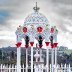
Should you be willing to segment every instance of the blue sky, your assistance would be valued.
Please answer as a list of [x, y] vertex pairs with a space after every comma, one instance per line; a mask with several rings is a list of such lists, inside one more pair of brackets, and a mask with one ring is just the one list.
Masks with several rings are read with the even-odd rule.
[[35, 7], [35, 2], [37, 1], [38, 3], [39, 8], [40, 6], [40, 10], [39, 12], [44, 14], [46, 16], [48, 20], [50, 25], [53, 26], [51, 25], [56, 25], [59, 31], [58, 36], [58, 41], [59, 45], [63, 45], [69, 48], [70, 50], [72, 47], [71, 48], [72, 44], [72, 0], [4, 0], [0, 0], [0, 47], [5, 46], [3, 47], [8, 46], [15, 46], [16, 41], [16, 37], [15, 32], [17, 28], [19, 25], [23, 25], [24, 24], [24, 20], [29, 14], [34, 12], [33, 9], [34, 5]]

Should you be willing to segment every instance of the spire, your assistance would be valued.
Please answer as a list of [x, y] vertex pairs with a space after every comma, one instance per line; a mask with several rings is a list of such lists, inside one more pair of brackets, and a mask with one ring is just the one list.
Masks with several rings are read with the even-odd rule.
[[37, 7], [37, 1], [36, 3], [36, 7], [33, 7], [34, 11], [37, 12], [39, 12], [37, 11], [41, 8]]

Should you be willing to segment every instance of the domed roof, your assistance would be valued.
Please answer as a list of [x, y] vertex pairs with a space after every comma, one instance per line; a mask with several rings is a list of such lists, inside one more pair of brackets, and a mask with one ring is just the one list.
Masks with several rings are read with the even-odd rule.
[[31, 14], [27, 17], [26, 18], [24, 23], [25, 25], [36, 24], [34, 25], [40, 24], [38, 25], [42, 24], [40, 25], [44, 24], [48, 24], [48, 21], [46, 17], [42, 14], [38, 12], [40, 8], [38, 7], [37, 6], [37, 1], [36, 3], [36, 7], [33, 8], [35, 12]]
[[36, 24], [48, 24], [48, 21], [46, 17], [42, 14], [38, 12], [35, 12], [31, 14], [27, 17], [26, 18], [24, 23], [25, 25]]

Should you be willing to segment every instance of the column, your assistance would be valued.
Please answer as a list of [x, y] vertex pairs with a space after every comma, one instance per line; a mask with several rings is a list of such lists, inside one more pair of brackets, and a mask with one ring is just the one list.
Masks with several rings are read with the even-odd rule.
[[22, 39], [20, 34], [21, 30], [20, 32], [20, 27], [18, 27], [15, 33], [16, 35], [16, 40], [17, 44], [15, 44], [17, 48], [17, 72], [21, 72], [21, 47], [20, 49], [22, 42], [21, 44]]
[[16, 43], [17, 51], [17, 72], [21, 72], [21, 47], [20, 49], [21, 45], [21, 39], [18, 35], [17, 38], [17, 45]]
[[21, 72], [21, 66], [20, 61], [21, 63], [21, 57], [20, 59], [21, 55], [21, 48], [19, 48], [21, 47], [17, 48], [17, 72]]
[[31, 72], [33, 72], [33, 46], [31, 46]]
[[55, 48], [55, 72], [57, 72], [57, 48]]
[[42, 60], [42, 49], [40, 49], [40, 63]]
[[47, 45], [47, 53], [46, 51], [47, 55], [47, 61], [46, 59], [47, 63], [47, 72], [49, 72], [49, 50]]
[[54, 49], [52, 47], [51, 54], [51, 72], [54, 72], [53, 67], [54, 69]]
[[26, 72], [28, 72], [28, 49], [26, 47]]
[[[42, 49], [40, 49], [40, 62], [42, 62]], [[40, 64], [39, 67], [39, 72], [41, 72], [41, 65], [43, 64]]]
[[49, 47], [48, 46], [50, 42], [45, 42], [47, 48], [46, 53], [47, 56], [46, 61], [47, 65], [46, 63], [47, 71], [48, 72], [49, 72]]
[[33, 39], [31, 42], [30, 40], [31, 50], [31, 72], [33, 72], [33, 43], [34, 45]]
[[55, 44], [54, 42], [55, 48], [55, 72], [57, 72], [57, 43], [58, 45], [57, 40], [57, 34], [55, 37]]

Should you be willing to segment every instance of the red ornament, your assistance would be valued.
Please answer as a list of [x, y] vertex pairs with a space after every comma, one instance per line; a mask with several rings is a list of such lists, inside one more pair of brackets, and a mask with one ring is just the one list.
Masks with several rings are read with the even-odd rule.
[[34, 42], [30, 42], [30, 45], [33, 46]]
[[27, 48], [30, 46], [27, 44], [24, 46]]
[[57, 47], [57, 44], [59, 43], [54, 43], [54, 47]]
[[19, 43], [15, 44], [18, 49], [20, 47], [22, 43], [21, 42], [17, 42]]
[[54, 33], [54, 28], [52, 27], [50, 32], [53, 33]]
[[42, 48], [43, 45], [39, 45], [39, 48]]
[[51, 42], [45, 42], [46, 46], [49, 46], [49, 43]]
[[51, 48], [54, 48], [54, 44], [51, 44]]
[[23, 32], [26, 33], [27, 32], [27, 28], [25, 27], [23, 27]]
[[42, 30], [42, 27], [38, 27], [37, 30], [38, 32], [42, 32], [43, 28]]

